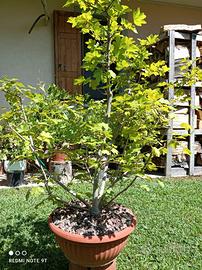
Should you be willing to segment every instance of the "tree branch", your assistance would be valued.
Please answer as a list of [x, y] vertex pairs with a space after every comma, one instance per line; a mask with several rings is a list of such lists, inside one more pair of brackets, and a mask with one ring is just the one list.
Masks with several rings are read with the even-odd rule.
[[[138, 177], [139, 176], [135, 176], [134, 179], [133, 178], [129, 185], [127, 186], [122, 190], [115, 195], [104, 207], [105, 208], [106, 208], [119, 196], [130, 188], [134, 183]], [[151, 152], [142, 169], [141, 172], [145, 172], [143, 171], [145, 170], [153, 155], [152, 150]], [[161, 137], [159, 141], [165, 136], [166, 132], [166, 130], [165, 130]], [[159, 118], [158, 121], [160, 121]]]
[[[44, 177], [44, 184], [48, 194], [51, 196], [54, 196], [50, 189], [48, 182], [48, 178], [44, 169], [42, 165], [41, 164], [40, 160], [36, 155], [35, 149], [33, 145], [33, 140], [31, 141], [30, 139], [30, 148], [37, 160], [40, 168]], [[50, 173], [51, 172], [48, 172], [51, 177], [51, 179], [58, 184], [64, 189], [72, 196], [84, 203], [88, 208], [89, 206], [89, 204], [84, 200], [75, 192], [71, 190], [63, 184], [55, 179]], [[9, 126], [22, 140], [27, 141], [21, 134], [16, 131], [13, 127]]]

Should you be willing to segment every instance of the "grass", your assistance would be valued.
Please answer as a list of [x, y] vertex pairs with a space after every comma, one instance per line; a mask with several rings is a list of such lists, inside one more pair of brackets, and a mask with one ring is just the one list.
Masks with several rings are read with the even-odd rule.
[[[202, 182], [194, 178], [192, 179], [165, 180], [165, 188], [152, 184], [149, 193], [143, 190], [135, 187], [126, 193], [119, 201], [125, 205], [133, 209], [138, 218], [138, 224], [137, 228], [130, 238], [127, 247], [118, 258], [118, 270], [152, 270], [156, 269], [163, 270], [202, 270], [202, 232]], [[67, 270], [67, 262], [63, 255], [54, 242], [54, 238], [47, 225], [47, 218], [49, 213], [56, 207], [47, 201], [41, 207], [37, 208], [34, 206], [42, 199], [43, 195], [39, 197], [31, 197], [26, 201], [26, 189], [9, 189], [0, 191], [0, 269], [5, 270], [9, 269], [22, 270], [34, 269], [61, 270]], [[24, 264], [22, 263], [9, 263], [9, 258], [33, 258], [33, 263]], [[16, 251], [27, 251], [27, 256], [9, 256], [9, 250]], [[47, 259], [47, 262], [42, 262], [42, 259]]]

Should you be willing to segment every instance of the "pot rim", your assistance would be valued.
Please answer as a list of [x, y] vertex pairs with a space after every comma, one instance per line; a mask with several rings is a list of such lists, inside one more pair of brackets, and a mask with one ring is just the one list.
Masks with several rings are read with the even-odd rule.
[[136, 226], [137, 220], [135, 216], [133, 216], [133, 219], [131, 225], [120, 231], [114, 233], [110, 235], [98, 236], [85, 236], [68, 232], [63, 230], [58, 227], [52, 222], [52, 219], [51, 214], [48, 219], [48, 224], [50, 228], [54, 234], [60, 237], [68, 240], [73, 242], [82, 243], [95, 244], [111, 242], [116, 241], [128, 236], [134, 230]]

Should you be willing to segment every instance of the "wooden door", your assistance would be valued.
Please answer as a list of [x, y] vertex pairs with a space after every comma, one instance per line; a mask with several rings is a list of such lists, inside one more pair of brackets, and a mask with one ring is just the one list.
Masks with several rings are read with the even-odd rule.
[[70, 94], [82, 93], [82, 87], [77, 85], [76, 87], [74, 84], [74, 79], [79, 77], [81, 74], [81, 35], [78, 29], [72, 28], [71, 24], [67, 23], [67, 18], [75, 14], [71, 12], [58, 11], [54, 11], [54, 21], [55, 43], [55, 81], [57, 85], [67, 90]]

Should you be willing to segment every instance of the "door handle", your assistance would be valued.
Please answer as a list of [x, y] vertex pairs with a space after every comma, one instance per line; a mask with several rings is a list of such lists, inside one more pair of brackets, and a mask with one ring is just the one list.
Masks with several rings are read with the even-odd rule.
[[58, 64], [58, 70], [61, 71], [67, 71], [67, 65], [62, 64]]

